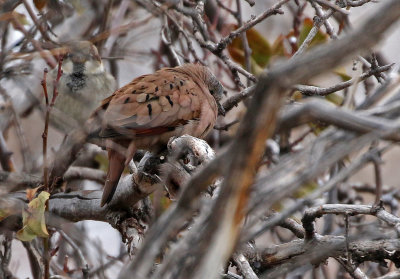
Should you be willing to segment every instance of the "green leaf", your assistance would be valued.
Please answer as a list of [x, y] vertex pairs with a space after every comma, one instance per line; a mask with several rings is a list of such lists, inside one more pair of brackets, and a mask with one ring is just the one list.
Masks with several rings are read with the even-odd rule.
[[80, 15], [82, 15], [85, 11], [85, 9], [80, 0], [69, 0], [69, 2], [74, 8], [76, 12]]
[[318, 188], [318, 184], [316, 182], [312, 181], [309, 182], [303, 185], [297, 190], [293, 193], [293, 197], [296, 198], [302, 198], [306, 196], [310, 193], [314, 191]]
[[24, 14], [17, 12], [13, 11], [12, 13], [14, 18], [18, 21], [19, 24], [24, 25], [29, 25], [29, 22], [27, 18]]
[[341, 106], [343, 104], [344, 98], [340, 95], [336, 93], [332, 93], [327, 95], [326, 94], [325, 99], [334, 104], [338, 106]]
[[99, 164], [99, 168], [104, 171], [107, 172], [108, 168], [108, 164], [109, 164], [107, 157], [106, 157], [101, 154], [97, 154], [95, 157], [95, 161]]
[[[257, 71], [266, 67], [268, 63], [271, 56], [271, 47], [268, 41], [256, 30], [253, 28], [246, 31], [246, 35], [251, 52], [251, 60], [252, 64], [256, 63], [251, 67]], [[236, 37], [228, 46], [228, 50], [233, 60], [239, 63], [244, 67], [245, 65], [245, 58], [242, 40], [240, 37]]]
[[254, 60], [260, 67], [264, 68], [266, 67], [271, 56], [271, 48], [269, 43], [258, 31], [253, 28], [247, 31], [246, 34], [249, 45], [252, 51], [251, 56]]
[[11, 215], [12, 215], [12, 211], [6, 208], [2, 209], [0, 209], [0, 221], [1, 221]]
[[347, 81], [351, 79], [352, 77], [349, 75], [347, 73], [345, 69], [346, 68], [340, 67], [342, 68], [338, 68], [334, 70], [334, 73], [339, 76], [342, 80], [343, 81]]
[[[298, 42], [298, 46], [300, 46], [304, 41], [311, 30], [313, 26], [313, 20], [309, 18], [305, 18], [303, 22], [302, 28], [299, 35]], [[309, 48], [311, 48], [316, 45], [324, 43], [328, 40], [329, 36], [325, 33], [320, 30], [319, 29], [317, 33], [315, 36], [312, 40], [309, 46]]]
[[312, 122], [307, 125], [311, 128], [312, 128], [312, 130], [313, 134], [317, 136], [325, 130], [327, 126], [320, 123], [318, 123]]
[[23, 219], [23, 228], [17, 232], [17, 238], [22, 241], [30, 241], [37, 237], [48, 237], [49, 235], [46, 227], [44, 214], [46, 206], [46, 203], [49, 198], [50, 194], [44, 191], [39, 194], [37, 198], [33, 199], [28, 205], [28, 209], [22, 213]]
[[303, 95], [300, 91], [296, 91], [292, 94], [291, 99], [291, 100], [296, 101], [301, 101], [302, 98], [303, 100]]
[[[108, 167], [109, 163], [108, 158], [102, 155], [103, 154], [98, 154], [95, 156], [95, 160], [99, 165], [99, 169], [105, 171], [103, 172], [107, 172], [108, 171]], [[124, 171], [124, 173], [129, 173], [129, 169], [127, 168], [125, 168]]]

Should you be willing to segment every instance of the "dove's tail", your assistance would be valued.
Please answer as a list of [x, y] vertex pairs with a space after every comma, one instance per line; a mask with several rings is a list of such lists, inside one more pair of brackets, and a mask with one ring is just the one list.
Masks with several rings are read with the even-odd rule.
[[107, 176], [105, 184], [101, 201], [101, 207], [110, 202], [114, 194], [123, 171], [125, 166], [125, 161], [126, 159], [124, 155], [116, 151], [109, 148], [108, 153], [109, 163]]

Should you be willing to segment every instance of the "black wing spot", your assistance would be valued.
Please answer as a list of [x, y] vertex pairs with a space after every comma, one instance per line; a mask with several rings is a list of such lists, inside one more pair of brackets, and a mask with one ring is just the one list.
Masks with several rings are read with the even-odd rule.
[[151, 104], [149, 104], [147, 105], [148, 111], [148, 113], [151, 118], [152, 112], [152, 108]]
[[173, 89], [173, 84], [171, 82], [170, 87], [170, 89]]
[[136, 92], [136, 90], [134, 90], [133, 89], [132, 94], [135, 94]]
[[130, 101], [130, 97], [127, 97], [124, 102], [124, 104], [128, 103]]
[[180, 80], [180, 85], [183, 86], [183, 84], [184, 84], [182, 80]]
[[160, 89], [157, 87], [159, 86], [155, 87], [155, 92], [156, 92]]
[[146, 94], [146, 99], [145, 100], [146, 102], [150, 100], [150, 95], [148, 94]]
[[173, 104], [173, 103], [170, 97], [171, 96], [166, 96], [166, 97], [168, 101], [172, 108]]

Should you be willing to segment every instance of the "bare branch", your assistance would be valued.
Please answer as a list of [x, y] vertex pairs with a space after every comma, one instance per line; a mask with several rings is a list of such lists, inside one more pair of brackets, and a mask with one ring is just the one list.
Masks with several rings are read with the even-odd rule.
[[235, 264], [239, 269], [241, 273], [245, 279], [258, 279], [258, 277], [254, 272], [251, 267], [249, 263], [243, 254], [234, 254], [233, 257], [232, 257]]
[[312, 96], [316, 95], [321, 96], [325, 96], [332, 93], [349, 87], [355, 83], [356, 82], [362, 81], [373, 75], [390, 70], [391, 68], [394, 64], [389, 64], [391, 65], [380, 66], [377, 68], [364, 73], [358, 77], [350, 79], [350, 80], [343, 82], [337, 84], [330, 87], [324, 88], [314, 86], [302, 85], [296, 85], [292, 88], [299, 91], [303, 94], [308, 96]]
[[280, 1], [270, 8], [258, 16], [245, 23], [244, 25], [237, 29], [233, 31], [227, 36], [221, 39], [219, 43], [215, 46], [215, 52], [220, 52], [224, 50], [227, 46], [227, 45], [231, 43], [233, 39], [237, 37], [244, 32], [248, 30], [259, 23], [264, 20], [268, 17], [272, 15], [279, 14], [283, 14], [283, 11], [279, 9], [285, 4], [291, 0], [280, 0]]
[[389, 213], [382, 208], [377, 206], [355, 205], [333, 204], [328, 204], [317, 207], [311, 208], [306, 210], [303, 216], [302, 221], [306, 233], [304, 238], [308, 241], [315, 238], [316, 234], [313, 222], [314, 222], [316, 218], [319, 218], [326, 214], [344, 214], [353, 216], [358, 214], [371, 215], [376, 216], [376, 217], [394, 227], [398, 234], [400, 234], [400, 218], [393, 215]]

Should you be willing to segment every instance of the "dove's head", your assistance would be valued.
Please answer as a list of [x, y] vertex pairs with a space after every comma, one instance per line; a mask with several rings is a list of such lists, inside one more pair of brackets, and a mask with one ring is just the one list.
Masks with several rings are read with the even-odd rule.
[[226, 96], [226, 91], [222, 85], [213, 73], [206, 67], [199, 64], [185, 64], [174, 69], [181, 72], [186, 73], [190, 76], [195, 77], [199, 79], [208, 87], [209, 93], [213, 96], [216, 101], [218, 107], [218, 111], [220, 115], [225, 115], [225, 111], [220, 103], [220, 101], [225, 94]]
[[208, 87], [210, 93], [214, 98], [216, 101], [218, 108], [218, 113], [221, 115], [225, 115], [225, 111], [223, 107], [220, 103], [220, 102], [223, 97], [223, 95], [226, 95], [226, 90], [215, 76], [208, 68], [204, 67], [206, 70], [206, 83]]
[[225, 89], [215, 76], [213, 73], [209, 72], [209, 75], [207, 83], [210, 94], [219, 102], [226, 93]]

